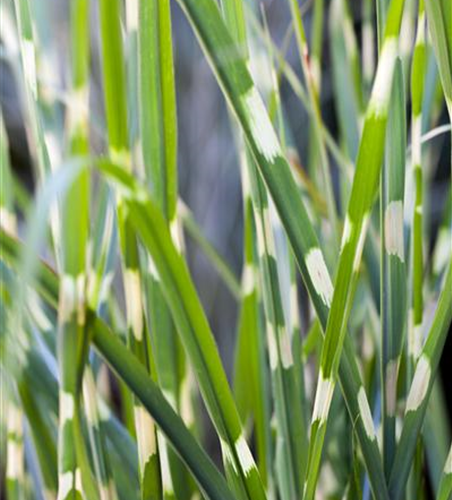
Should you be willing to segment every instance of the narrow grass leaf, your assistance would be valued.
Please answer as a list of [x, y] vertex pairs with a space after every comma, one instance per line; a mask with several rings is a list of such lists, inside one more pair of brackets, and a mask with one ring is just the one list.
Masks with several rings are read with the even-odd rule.
[[452, 8], [451, 3], [447, 0], [425, 0], [425, 5], [433, 47], [434, 48], [447, 106], [450, 117], [452, 114], [452, 29], [450, 20], [452, 16]]
[[[177, 211], [177, 126], [171, 27], [170, 4], [168, 0], [140, 2], [138, 9], [138, 40], [140, 139], [141, 149], [147, 180], [154, 198], [167, 219], [168, 226], [172, 229], [175, 240], [179, 242]], [[183, 372], [187, 369], [183, 354], [170, 312], [165, 302], [159, 281], [152, 272], [148, 277], [144, 278], [148, 289], [149, 305], [148, 317], [154, 345], [156, 376], [162, 389], [175, 409], [179, 408], [183, 396], [179, 391], [188, 375]], [[182, 465], [172, 453], [164, 439], [159, 436], [163, 494], [165, 498], [172, 498], [175, 494], [174, 478], [183, 483], [176, 494], [180, 498], [187, 498], [191, 495], [187, 477], [183, 478], [184, 473]], [[153, 259], [148, 256], [145, 260]]]
[[[328, 414], [336, 379], [340, 356], [357, 281], [363, 247], [369, 222], [370, 211], [378, 188], [378, 182], [383, 155], [386, 124], [393, 76], [396, 62], [398, 37], [404, 2], [397, 0], [393, 0], [389, 9], [381, 57], [378, 65], [377, 74], [367, 110], [358, 155], [356, 169], [346, 216], [342, 239], [340, 256], [334, 291], [331, 298], [331, 305], [320, 362], [320, 370], [311, 427], [310, 449], [306, 491], [304, 496], [305, 500], [312, 500], [315, 490]], [[373, 424], [370, 420], [369, 430], [373, 429]], [[367, 411], [362, 408], [363, 419]]]
[[[224, 58], [225, 48], [231, 53], [233, 43], [222, 20], [217, 7], [211, 0], [203, 0], [199, 2], [184, 0], [180, 2], [186, 12], [212, 66], [226, 97], [236, 114], [260, 172], [269, 190], [289, 239], [306, 286], [317, 313], [325, 328], [333, 289], [315, 233], [311, 225], [288, 164], [282, 155], [280, 148], [268, 117], [243, 60], [239, 56]], [[368, 469], [372, 472], [372, 484], [378, 487], [377, 491], [385, 491], [385, 484], [376, 440], [373, 435], [369, 435], [362, 419], [356, 417], [360, 416], [358, 396], [361, 385], [359, 371], [354, 358], [353, 347], [346, 340], [346, 357], [341, 378], [351, 418], [355, 422]], [[259, 123], [262, 130], [255, 127], [253, 123]], [[367, 140], [374, 139], [370, 133]]]
[[[201, 488], [210, 500], [233, 500], [234, 497], [227, 486], [224, 479], [183, 423], [180, 417], [175, 413], [158, 387], [147, 374], [145, 369], [116, 337], [94, 311], [88, 311], [88, 325], [94, 329], [93, 338], [94, 345], [125, 381], [162, 428], [197, 480]], [[53, 269], [40, 260], [37, 265], [37, 272], [33, 278], [47, 303], [56, 310], [58, 305], [59, 283], [59, 278]], [[13, 266], [18, 266], [20, 255], [22, 251], [23, 243], [10, 236], [2, 229], [0, 233], [0, 247], [2, 251], [1, 257]]]
[[449, 267], [445, 277], [432, 325], [418, 360], [409, 392], [406, 405], [403, 426], [389, 481], [390, 493], [395, 500], [400, 499], [406, 483], [415, 451], [417, 441], [425, 415], [430, 394], [437, 371], [440, 359], [447, 336], [448, 330], [452, 321], [452, 267], [449, 260]]
[[[129, 146], [126, 92], [126, 80], [121, 31], [121, 3], [117, 0], [111, 1], [103, 0], [100, 3], [100, 17], [105, 108], [107, 121], [109, 153], [111, 158], [120, 164], [128, 172], [132, 172], [131, 156]], [[152, 364], [151, 345], [145, 322], [138, 246], [135, 235], [128, 221], [127, 211], [121, 194], [117, 192], [118, 196], [117, 205], [118, 229], [123, 265], [123, 281], [126, 299], [126, 311], [129, 343], [134, 354], [149, 371]], [[134, 411], [135, 425], [139, 447], [140, 476], [143, 499], [159, 499], [161, 495], [161, 483], [157, 449], [157, 442], [152, 420], [144, 410], [138, 401]]]
[[402, 63], [400, 58], [397, 62], [393, 85], [387, 131], [385, 162], [382, 170], [381, 191], [381, 215], [382, 241], [381, 245], [382, 273], [381, 302], [380, 312], [382, 320], [381, 376], [383, 420], [383, 455], [385, 470], [389, 476], [396, 447], [396, 428], [397, 383], [406, 317], [406, 265], [403, 222], [406, 136], [405, 96]]
[[450, 449], [445, 462], [443, 472], [439, 486], [437, 496], [437, 500], [447, 500], [452, 494], [452, 445]]

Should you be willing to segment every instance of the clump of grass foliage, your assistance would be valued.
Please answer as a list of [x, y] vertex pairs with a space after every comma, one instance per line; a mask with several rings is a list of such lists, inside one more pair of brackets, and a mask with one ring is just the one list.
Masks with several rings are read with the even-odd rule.
[[[327, 498], [394, 500], [427, 498], [427, 480], [438, 500], [452, 498], [450, 428], [438, 368], [452, 318], [451, 179], [439, 229], [434, 231], [426, 206], [431, 174], [439, 161], [431, 138], [450, 131], [450, 125], [438, 123], [444, 105], [452, 119], [452, 8], [450, 0], [361, 0], [362, 36], [354, 31], [349, 0], [315, 0], [305, 8], [295, 0], [277, 3], [291, 15], [291, 28], [299, 55], [299, 68], [291, 67], [269, 33], [264, 12], [254, 0], [178, 0], [173, 7], [168, 0], [96, 0], [105, 123], [105, 151], [100, 155], [93, 153], [90, 131], [94, 118], [89, 101], [94, 41], [90, 36], [90, 0], [70, 0], [68, 83], [62, 95], [54, 95], [45, 82], [52, 69], [49, 42], [40, 43], [50, 15], [36, 16], [38, 0], [6, 0], [1, 4], [2, 52], [17, 80], [37, 183], [36, 195], [29, 195], [12, 168], [3, 118], [1, 136], [1, 334], [2, 356], [1, 467], [7, 499], [141, 499], [284, 500]], [[243, 196], [243, 271], [240, 281], [203, 235], [188, 207], [178, 198], [177, 173], [177, 116], [170, 8], [182, 8], [229, 106]], [[230, 385], [187, 263], [184, 242], [187, 233], [201, 247], [235, 298], [240, 308], [237, 332], [233, 381]], [[281, 82], [288, 83], [310, 117], [301, 129], [310, 147], [308, 157], [297, 159], [280, 92]], [[320, 107], [322, 41], [329, 43], [333, 94], [339, 132], [336, 138], [324, 124]], [[207, 454], [198, 417], [204, 404], [221, 446], [222, 464]], [[265, 85], [250, 71], [254, 59], [266, 60], [271, 83]], [[305, 28], [307, 15], [313, 18], [309, 35]]]

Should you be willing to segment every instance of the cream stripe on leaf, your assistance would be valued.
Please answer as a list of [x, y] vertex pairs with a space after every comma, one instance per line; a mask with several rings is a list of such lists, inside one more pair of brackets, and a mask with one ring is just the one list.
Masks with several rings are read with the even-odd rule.
[[255, 467], [254, 463], [254, 459], [251, 453], [248, 444], [242, 434], [235, 443], [235, 449], [245, 475], [252, 471]]
[[268, 162], [273, 162], [277, 157], [282, 155], [279, 143], [273, 127], [267, 118], [267, 112], [261, 97], [255, 87], [251, 86], [249, 90], [242, 96], [242, 105], [248, 117], [248, 122], [253, 136], [260, 141], [257, 144], [260, 154], [262, 154]]
[[328, 414], [328, 410], [332, 400], [334, 389], [334, 385], [332, 380], [324, 377], [321, 369], [320, 371], [317, 386], [314, 406], [312, 416], [312, 422], [318, 421], [320, 425], [325, 425], [327, 418]]
[[173, 481], [171, 475], [170, 468], [170, 464], [168, 450], [168, 443], [166, 443], [163, 435], [159, 431], [157, 434], [157, 438], [159, 446], [159, 453], [160, 465], [162, 477], [162, 487], [165, 498], [170, 498], [174, 497], [174, 492]]
[[403, 211], [403, 203], [400, 199], [395, 201], [390, 201], [386, 207], [384, 216], [385, 248], [386, 253], [390, 256], [392, 255], [397, 257], [402, 262], [404, 262], [404, 242]]
[[141, 285], [141, 281], [139, 271], [138, 269], [126, 269], [124, 272], [124, 281], [125, 291], [126, 307], [128, 326], [131, 330], [137, 341], [142, 341], [143, 337], [143, 313]]
[[320, 248], [315, 248], [310, 249], [306, 257], [306, 264], [308, 271], [317, 293], [326, 306], [330, 307], [333, 294], [333, 287], [329, 273], [322, 253]]
[[411, 387], [408, 396], [406, 404], [406, 412], [414, 412], [421, 406], [426, 396], [430, 381], [431, 373], [430, 361], [426, 355], [420, 357], [417, 363]]
[[6, 430], [6, 453], [4, 457], [6, 464], [5, 487], [8, 498], [19, 499], [25, 496], [25, 460], [23, 436], [23, 414], [21, 409], [17, 406], [15, 401], [11, 398], [6, 400], [7, 403], [4, 422]]
[[393, 71], [397, 55], [397, 48], [398, 40], [396, 36], [387, 36], [384, 40], [380, 56], [376, 77], [374, 82], [369, 104], [369, 108], [368, 112], [375, 117], [387, 117], [388, 111], [389, 101], [388, 97], [391, 92]]
[[376, 439], [375, 430], [371, 412], [368, 403], [365, 393], [364, 387], [361, 388], [358, 394], [358, 399], [360, 410], [360, 417], [363, 421], [368, 437], [372, 440]]
[[397, 398], [397, 380], [398, 374], [399, 360], [397, 359], [395, 360], [391, 360], [386, 364], [385, 383], [385, 403], [386, 415], [389, 417], [395, 417], [396, 412]]

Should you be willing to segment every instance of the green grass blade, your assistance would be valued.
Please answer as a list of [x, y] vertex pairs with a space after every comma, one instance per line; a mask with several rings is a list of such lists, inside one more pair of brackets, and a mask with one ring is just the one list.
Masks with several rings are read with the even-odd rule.
[[171, 225], [176, 216], [177, 194], [177, 130], [174, 75], [169, 4], [168, 0], [161, 0], [157, 2], [145, 1], [140, 3], [139, 18], [140, 113], [141, 138], [143, 159], [148, 179], [154, 195]]
[[444, 385], [440, 377], [437, 377], [433, 386], [429, 401], [423, 428], [422, 433], [423, 442], [429, 445], [424, 447], [429, 475], [434, 494], [438, 494], [440, 480], [442, 476], [445, 463], [449, 448], [449, 444], [451, 440], [451, 432], [449, 428], [448, 422], [446, 402], [446, 395], [444, 392]]
[[[439, 370], [452, 321], [451, 194], [448, 169], [441, 168], [452, 125], [441, 123], [445, 111], [452, 115], [452, 3], [448, 0], [363, 0], [358, 6], [345, 0], [288, 1], [283, 13], [290, 22], [283, 34], [284, 16], [239, 0], [100, 0], [96, 10], [89, 0], [75, 0], [53, 14], [48, 0], [5, 0], [2, 5], [2, 60], [14, 89], [13, 109], [23, 106], [15, 116], [9, 102], [0, 119], [0, 352], [0, 371], [7, 379], [9, 398], [19, 403], [24, 433], [0, 416], [0, 449], [13, 449], [0, 468], [9, 473], [9, 496], [23, 500], [36, 493], [61, 500], [165, 500], [203, 498], [249, 500], [313, 500], [318, 497], [385, 500], [426, 499], [429, 492], [442, 500], [451, 495], [450, 427]], [[204, 236], [178, 194], [178, 161], [189, 162], [186, 120], [186, 51], [190, 33], [171, 29], [172, 9], [181, 6], [173, 27], [188, 21], [231, 113], [233, 136], [242, 177], [243, 265], [240, 279]], [[193, 244], [185, 248], [186, 233], [204, 253], [233, 297], [229, 328], [228, 355], [238, 327], [232, 390], [189, 265]], [[294, 47], [299, 53], [301, 78], [288, 63]], [[223, 461], [221, 471], [198, 443], [207, 437], [211, 456]], [[177, 119], [175, 64], [183, 63], [177, 78], [180, 124]], [[106, 156], [90, 155], [91, 146], [108, 150]], [[100, 25], [93, 45], [91, 15]], [[182, 192], [194, 179], [183, 174]], [[403, 76], [411, 72], [411, 87], [404, 87]], [[235, 251], [242, 240], [234, 238], [228, 251]], [[328, 14], [330, 32], [321, 34]], [[101, 86], [92, 86], [100, 69]], [[408, 126], [412, 144], [405, 146]], [[57, 24], [68, 21], [66, 33]]]
[[438, 367], [441, 355], [447, 336], [448, 330], [452, 321], [452, 267], [449, 258], [449, 268], [446, 274], [436, 310], [434, 319], [425, 344], [419, 357], [407, 400], [403, 427], [390, 477], [389, 485], [390, 493], [395, 500], [400, 499], [407, 480], [414, 455], [417, 441], [425, 415], [430, 394]]
[[[335, 103], [340, 126], [342, 143], [345, 150], [350, 158], [355, 158], [359, 143], [359, 126], [360, 104], [356, 87], [354, 86], [353, 71], [353, 63], [357, 55], [356, 43], [346, 43], [346, 40], [354, 40], [353, 28], [348, 10], [344, 0], [334, 0], [331, 5], [329, 16], [330, 49], [332, 58], [333, 82], [336, 95], [341, 96]], [[344, 29], [348, 34], [344, 37]]]
[[[228, 47], [230, 51], [234, 45], [226, 28], [221, 19], [218, 9], [212, 0], [203, 0], [199, 2], [183, 0], [182, 4], [205, 49], [227, 98], [233, 106], [260, 171], [269, 189], [293, 247], [298, 262], [303, 272], [309, 292], [320, 309], [326, 311], [325, 290], [316, 288], [306, 266], [305, 257], [310, 249], [318, 247], [317, 240], [301, 200], [289, 166], [282, 153], [260, 97], [255, 88], [244, 62], [238, 55], [225, 59], [222, 55], [222, 48]], [[266, 127], [262, 130], [256, 128], [258, 124]], [[211, 29], [211, 24], [216, 29]]]
[[[117, 0], [112, 1], [102, 0], [100, 4], [100, 19], [102, 42], [102, 56], [105, 108], [107, 121], [109, 152], [111, 158], [119, 163], [126, 171], [131, 172], [132, 168], [129, 146], [126, 93], [126, 79], [121, 30], [121, 3]], [[127, 213], [121, 194], [118, 192], [118, 230], [123, 261], [123, 278], [126, 300], [126, 311], [129, 342], [132, 350], [142, 364], [150, 370], [152, 363], [151, 347], [145, 321], [142, 290], [142, 282], [137, 242], [133, 231], [128, 220]], [[155, 431], [152, 420], [137, 401], [134, 411], [135, 424], [139, 450], [140, 477], [143, 499], [158, 499], [161, 495], [161, 484]]]
[[374, 40], [375, 36], [375, 32], [373, 18], [373, 13], [375, 4], [374, 0], [364, 0], [362, 7], [363, 18], [362, 37], [362, 57], [363, 79], [363, 91], [366, 96], [370, 90], [374, 75], [375, 65], [374, 50], [375, 44]]
[[32, 130], [29, 140], [32, 141], [33, 149], [37, 163], [39, 177], [41, 181], [48, 175], [51, 169], [49, 156], [44, 138], [44, 134], [38, 104], [39, 97], [38, 92], [38, 85], [36, 69], [36, 47], [29, 1], [27, 0], [14, 0], [15, 11], [19, 37], [26, 105]]
[[282, 498], [294, 498], [300, 495], [302, 478], [306, 467], [306, 458], [301, 451], [307, 447], [307, 438], [302, 415], [291, 343], [291, 336], [284, 317], [279, 282], [274, 238], [271, 226], [269, 205], [263, 182], [258, 177], [259, 173], [252, 163], [249, 167], [249, 174], [251, 178], [251, 189], [254, 208], [255, 223], [257, 230], [257, 248], [259, 255], [260, 273], [266, 318], [267, 342], [274, 390], [277, 421], [278, 436], [282, 441], [282, 462], [281, 466], [282, 476], [279, 483]]
[[[319, 96], [320, 103], [320, 97], [322, 77], [322, 67], [321, 69], [323, 35], [324, 13], [325, 8], [323, 0], [315, 2], [313, 6], [312, 21], [312, 30], [310, 38], [311, 51], [309, 55], [309, 62], [312, 78], [312, 84], [315, 95]], [[316, 129], [314, 125], [310, 123], [308, 145], [309, 143], [308, 160], [308, 171], [311, 173], [310, 178], [316, 178], [316, 165], [319, 161], [319, 154], [316, 133]]]
[[113, 196], [108, 186], [104, 185], [99, 187], [99, 191], [97, 194], [98, 201], [97, 206], [93, 211], [94, 226], [92, 232], [90, 243], [91, 247], [91, 270], [88, 277], [88, 282], [87, 299], [89, 307], [95, 310], [101, 310], [105, 307], [108, 296], [106, 292], [110, 286], [114, 276], [116, 260], [115, 257], [115, 248], [118, 243], [116, 221], [114, 210]]
[[[305, 499], [312, 500], [315, 490], [328, 414], [334, 389], [341, 352], [356, 285], [364, 242], [369, 221], [369, 215], [378, 187], [378, 182], [384, 147], [384, 140], [392, 80], [396, 62], [398, 37], [404, 2], [397, 0], [392, 0], [388, 14], [382, 52], [372, 93], [366, 114], [358, 155], [356, 169], [343, 233], [340, 257], [325, 335], [320, 364], [320, 370], [311, 427], [310, 452]], [[398, 246], [395, 251], [401, 251]]]
[[425, 5], [433, 47], [434, 48], [447, 106], [450, 117], [452, 114], [452, 24], [450, 20], [452, 16], [452, 8], [451, 3], [447, 0], [425, 0]]
[[[283, 500], [300, 496], [301, 478], [304, 473], [305, 461], [301, 450], [307, 446], [307, 438], [298, 397], [299, 391], [296, 381], [290, 334], [284, 318], [278, 272], [276, 250], [270, 215], [270, 210], [266, 188], [250, 155], [246, 150], [245, 143], [240, 145], [244, 165], [242, 167], [243, 173], [244, 193], [250, 192], [257, 237], [257, 250], [259, 257], [259, 271], [266, 321], [267, 344], [269, 352], [271, 374], [275, 401], [278, 441], [276, 459], [280, 464], [279, 490]], [[226, 16], [226, 21], [232, 32], [238, 33], [236, 41], [246, 51], [246, 34], [242, 27], [244, 21], [242, 4], [239, 0], [235, 2], [223, 2], [227, 14], [230, 9], [235, 11]]]
[[[57, 166], [51, 164], [45, 134], [44, 126], [40, 110], [39, 102], [40, 98], [37, 75], [37, 52], [38, 46], [36, 39], [29, 0], [14, 0], [14, 5], [20, 49], [20, 57], [22, 65], [22, 78], [24, 93], [24, 102], [30, 124], [30, 132], [27, 137], [36, 170], [35, 174], [38, 181], [42, 183], [50, 173], [52, 168]], [[57, 206], [53, 211], [51, 218], [51, 232], [53, 248], [57, 262], [61, 259], [60, 239], [60, 213]]]
[[[319, 96], [320, 82], [315, 81], [315, 70], [309, 58], [309, 51], [307, 39], [300, 11], [297, 0], [290, 0], [290, 5], [293, 23], [296, 36], [298, 50], [310, 105], [312, 112], [312, 130], [316, 139], [316, 145], [317, 151], [313, 157], [314, 159], [318, 156], [320, 164], [321, 185], [324, 190], [328, 209], [328, 218], [332, 228], [333, 239], [336, 245], [339, 246], [339, 239], [336, 208], [325, 142], [322, 132], [323, 127], [320, 106]], [[318, 176], [317, 172], [313, 171], [314, 179]]]
[[111, 156], [124, 157], [129, 148], [128, 142], [125, 68], [122, 45], [120, 6], [118, 0], [111, 2], [100, 1], [100, 24], [102, 40], [102, 65], [104, 86], [105, 108], [110, 152]]
[[103, 500], [116, 500], [117, 496], [115, 482], [112, 477], [111, 464], [107, 452], [104, 428], [103, 428], [101, 420], [97, 395], [97, 390], [93, 372], [91, 366], [86, 366], [83, 381], [83, 390], [84, 404], [93, 458], [95, 472], [99, 487], [100, 498]]
[[452, 236], [452, 186], [449, 186], [449, 191], [447, 195], [439, 229], [434, 251], [432, 260], [434, 280], [436, 280], [441, 277], [447, 267], [450, 247], [450, 243]]
[[[48, 364], [50, 353], [45, 361], [41, 356], [42, 352], [33, 347], [26, 351], [26, 362], [20, 376], [17, 376], [19, 394], [31, 428], [33, 440], [41, 469], [44, 482], [47, 491], [56, 493], [57, 487], [57, 459], [56, 446], [53, 440], [54, 429], [48, 425], [57, 420], [58, 414], [58, 386], [55, 374], [51, 372]], [[100, 402], [94, 390], [90, 394], [90, 400], [85, 399], [85, 406], [90, 435], [94, 432], [101, 441], [106, 432], [109, 438], [118, 438], [115, 445], [117, 451], [125, 453], [121, 466], [135, 478], [136, 471], [131, 464], [132, 457], [136, 456], [136, 451], [124, 437], [124, 432], [109, 412], [105, 410], [105, 403], [102, 407], [102, 416], [97, 410], [93, 418], [93, 412]], [[44, 317], [45, 311], [37, 311], [41, 306], [38, 300], [29, 300], [30, 315], [33, 319], [37, 328], [41, 330], [51, 325], [50, 320]], [[101, 498], [114, 498], [114, 484], [107, 480], [100, 483], [106, 483], [106, 487], [100, 487]], [[52, 315], [55, 315], [58, 300], [57, 289], [52, 293], [55, 297], [51, 304], [52, 308]], [[38, 400], [35, 395], [45, 396], [41, 404], [35, 404]], [[93, 456], [96, 468], [98, 459], [103, 457]], [[52, 340], [56, 333], [52, 328], [51, 334]], [[52, 360], [55, 367], [56, 361]]]
[[160, 283], [180, 336], [194, 368], [203, 396], [219, 435], [225, 462], [236, 485], [250, 499], [266, 498], [258, 470], [243, 434], [240, 420], [218, 352], [214, 339], [182, 255], [176, 248], [164, 217], [160, 210], [148, 197], [144, 188], [135, 182], [134, 178], [122, 169], [109, 162], [100, 161], [99, 168], [120, 187], [130, 221], [152, 258], [155, 268], [150, 269]]
[[30, 379], [26, 377], [18, 384], [18, 392], [20, 397], [21, 403], [30, 425], [33, 441], [37, 452], [44, 484], [50, 493], [56, 495], [58, 486], [57, 453], [57, 449], [52, 435], [53, 431], [49, 426], [45, 419], [41, 409], [38, 407], [36, 399], [30, 389]]
[[[423, 241], [423, 198], [424, 186], [421, 141], [423, 117], [422, 111], [424, 95], [424, 83], [426, 70], [425, 21], [424, 2], [420, 0], [418, 8], [417, 33], [411, 71], [411, 86], [412, 108], [411, 132], [412, 140], [411, 158], [415, 191], [412, 224], [411, 265], [412, 286], [411, 303], [408, 328], [408, 375], [411, 376], [422, 347], [423, 295], [424, 260]], [[419, 440], [412, 474], [413, 480], [409, 481], [408, 491], [416, 491], [422, 474], [423, 446]]]
[[325, 6], [323, 0], [315, 2], [313, 9], [313, 29], [311, 35], [311, 47], [312, 45], [310, 61], [313, 80], [317, 95], [320, 95], [321, 83], [321, 70], [322, 48], [323, 23]]
[[225, 460], [232, 469], [237, 480], [242, 486], [250, 499], [265, 497], [258, 471], [243, 435], [239, 418], [224, 371], [220, 367], [222, 366], [213, 337], [183, 259], [175, 248], [161, 215], [154, 205], [149, 202], [144, 206], [137, 203], [130, 203], [129, 207], [131, 219], [137, 231], [151, 255], [155, 264], [167, 302], [170, 308], [179, 333], [194, 367], [205, 401], [220, 437]]
[[[58, 358], [60, 374], [60, 394], [58, 454], [59, 458], [59, 496], [63, 498], [85, 494], [98, 498], [98, 492], [90, 468], [84, 439], [80, 425], [80, 397], [81, 381], [86, 360], [85, 308], [86, 300], [86, 251], [88, 238], [89, 196], [89, 172], [84, 168], [69, 187], [62, 205], [61, 229], [62, 241], [62, 269], [58, 316]], [[70, 102], [67, 112], [69, 154], [86, 156], [88, 152], [88, 85], [89, 63], [89, 1], [80, 0], [72, 4], [71, 17], [72, 80]], [[78, 206], [79, 210], [74, 210], [73, 206]]]
[[[94, 344], [99, 351], [126, 382], [134, 393], [139, 397], [146, 409], [150, 412], [166, 434], [197, 480], [202, 490], [206, 493], [207, 497], [213, 500], [231, 500], [235, 498], [230, 491], [224, 479], [177, 415], [168, 403], [158, 387], [147, 374], [145, 368], [141, 366], [95, 313], [91, 310], [88, 314], [89, 324], [94, 328], [93, 339]], [[59, 286], [59, 278], [53, 269], [40, 260], [37, 265], [37, 272], [32, 278], [42, 296], [50, 306], [56, 310], [58, 305]], [[1, 258], [7, 260], [13, 267], [18, 265], [23, 243], [8, 235], [4, 230], [0, 230], [0, 238]]]
[[[299, 268], [317, 313], [324, 327], [327, 321], [329, 300], [331, 299], [332, 287], [314, 230], [311, 225], [288, 164], [282, 154], [264, 107], [244, 63], [237, 54], [233, 57], [223, 58], [222, 54], [232, 52], [233, 43], [222, 21], [216, 5], [210, 0], [195, 2], [184, 0], [181, 3], [198, 36], [223, 90], [228, 100], [236, 114], [260, 172], [269, 190], [289, 239]], [[352, 419], [356, 424], [361, 446], [364, 451], [368, 470], [372, 472], [372, 482], [379, 491], [385, 491], [385, 484], [376, 440], [373, 435], [368, 434], [359, 410], [360, 406], [369, 404], [360, 391], [361, 385], [358, 368], [354, 359], [353, 347], [346, 341], [347, 359], [341, 372], [341, 378]], [[254, 124], [259, 124], [258, 130]], [[361, 393], [360, 404], [358, 398]]]
[[265, 342], [265, 334], [260, 315], [260, 292], [258, 284], [257, 254], [252, 200], [250, 183], [245, 181], [248, 179], [247, 164], [245, 157], [246, 153], [242, 144], [243, 159], [241, 165], [244, 227], [244, 261], [242, 273], [242, 299], [236, 346], [236, 352], [234, 386], [234, 393], [243, 422], [247, 412], [251, 412], [254, 418], [256, 441], [257, 461], [263, 484], [267, 491], [271, 491], [273, 487], [272, 476], [272, 454], [270, 420], [270, 407], [268, 395], [268, 376], [266, 363]]
[[242, 274], [242, 292], [243, 296], [238, 324], [235, 359], [234, 380], [234, 395], [242, 421], [246, 422], [249, 415], [254, 417], [254, 426], [256, 437], [257, 462], [264, 487], [268, 486], [271, 476], [271, 446], [269, 406], [267, 399], [267, 375], [265, 365], [265, 353], [263, 331], [259, 316], [259, 306], [255, 250], [253, 217], [250, 194], [243, 189], [244, 203], [244, 262]]
[[[176, 209], [177, 199], [177, 130], [174, 74], [172, 50], [170, 5], [168, 0], [151, 1], [139, 3], [138, 46], [139, 76], [140, 140], [147, 181], [153, 195], [178, 241], [178, 222]], [[182, 379], [187, 377], [185, 362], [169, 309], [166, 305], [158, 280], [152, 275], [146, 279], [148, 287], [150, 328], [155, 347], [156, 374], [162, 389], [175, 409], [180, 406]], [[176, 496], [186, 498], [190, 495], [182, 467], [176, 458], [170, 459], [171, 450], [166, 450], [167, 444], [159, 435], [159, 442], [163, 493], [166, 499], [174, 497], [175, 491], [174, 479], [184, 483]], [[171, 475], [163, 473], [170, 468]]]
[[411, 153], [413, 174], [415, 186], [415, 197], [412, 232], [412, 278], [413, 282], [412, 307], [409, 329], [409, 352], [413, 364], [417, 361], [422, 345], [421, 331], [423, 316], [423, 284], [424, 266], [423, 243], [423, 219], [422, 215], [423, 207], [423, 175], [421, 151], [422, 117], [422, 103], [424, 91], [424, 82], [426, 66], [425, 45], [425, 17], [423, 0], [419, 4], [419, 14], [415, 49], [413, 57], [411, 80], [412, 108], [412, 148]]
[[114, 335], [109, 331], [107, 326], [98, 318], [92, 318], [93, 336], [93, 341], [97, 349], [124, 380], [141, 401], [143, 405], [152, 415], [192, 472], [207, 497], [212, 500], [233, 500], [234, 497], [227, 486], [224, 479], [191, 434], [187, 429], [179, 416], [175, 413], [158, 387], [147, 374], [143, 366], [139, 364]]
[[444, 467], [443, 474], [440, 483], [437, 496], [437, 500], [445, 500], [449, 499], [452, 494], [452, 445], [450, 449], [445, 462]]
[[406, 268], [403, 236], [404, 230], [403, 223], [406, 135], [405, 96], [402, 63], [399, 58], [396, 68], [393, 86], [387, 130], [385, 163], [382, 172], [381, 190], [382, 266], [381, 308], [382, 330], [381, 366], [382, 384], [383, 432], [383, 455], [385, 471], [388, 477], [391, 470], [396, 444], [396, 423], [397, 383], [406, 317]]
[[[272, 52], [276, 61], [280, 68], [280, 72], [287, 80], [292, 89], [312, 119], [314, 113], [311, 104], [307, 94], [304, 89], [302, 84], [296, 73], [284, 58], [284, 54], [269, 38], [257, 20], [255, 15], [248, 8], [248, 16], [250, 24], [257, 36], [265, 43], [271, 43]], [[332, 157], [338, 162], [339, 166], [347, 172], [351, 176], [351, 162], [343, 153], [328, 129], [322, 123], [322, 132], [326, 144]]]

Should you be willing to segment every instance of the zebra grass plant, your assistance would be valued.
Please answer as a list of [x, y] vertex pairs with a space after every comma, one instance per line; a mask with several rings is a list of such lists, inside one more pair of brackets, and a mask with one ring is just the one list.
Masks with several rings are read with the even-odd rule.
[[[451, 178], [447, 178], [443, 214], [436, 230], [426, 206], [432, 171], [441, 160], [432, 147], [432, 138], [452, 132], [452, 8], [450, 0], [342, 0], [278, 3], [278, 8], [287, 9], [300, 61], [301, 78], [272, 38], [265, 13], [251, 0], [145, 0], [70, 0], [67, 87], [57, 96], [47, 83], [55, 40], [42, 42], [51, 18], [48, 1], [6, 0], [2, 4], [2, 54], [17, 80], [37, 186], [35, 195], [29, 194], [15, 170], [2, 113], [0, 210], [2, 397], [0, 431], [2, 487], [8, 499], [150, 500], [208, 498], [214, 500], [409, 499], [452, 498], [452, 460], [450, 426], [439, 368], [452, 319], [452, 253]], [[228, 104], [243, 198], [243, 268], [240, 280], [207, 238], [178, 193], [178, 128], [171, 8], [183, 10]], [[187, 234], [203, 251], [241, 309], [237, 323], [226, 326], [237, 331], [232, 384], [229, 380], [189, 267], [185, 244]], [[298, 159], [280, 85], [288, 84], [310, 118], [301, 128], [309, 147], [307, 157]], [[339, 132], [333, 135], [322, 119], [322, 41], [330, 43], [331, 85]], [[100, 63], [105, 122], [100, 134], [107, 144], [100, 155], [92, 145], [92, 128], [100, 123], [89, 101], [96, 61]], [[198, 416], [206, 407], [222, 456], [209, 456]], [[254, 60], [264, 60], [270, 76], [266, 86], [252, 69]], [[99, 45], [90, 31], [91, 8], [98, 8]], [[361, 40], [354, 29], [351, 8], [362, 12]], [[311, 30], [305, 29], [310, 7], [313, 11]], [[439, 123], [444, 106], [450, 123]]]

